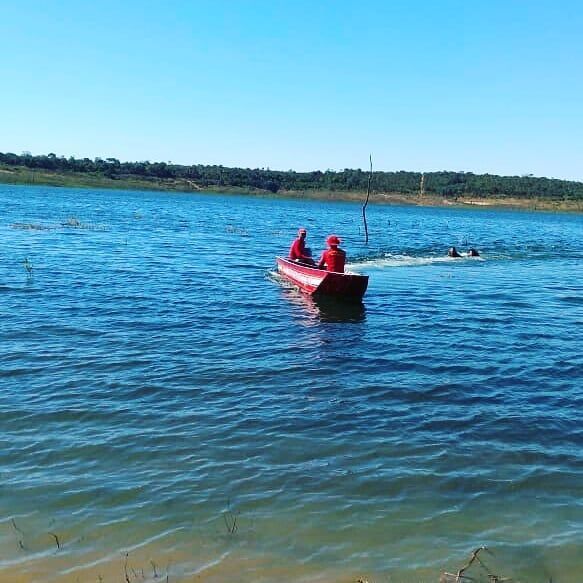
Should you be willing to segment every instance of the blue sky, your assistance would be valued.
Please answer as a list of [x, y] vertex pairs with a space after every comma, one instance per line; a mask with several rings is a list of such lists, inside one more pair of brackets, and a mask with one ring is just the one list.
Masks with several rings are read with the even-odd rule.
[[497, 0], [365, 1], [244, 0], [73, 2], [68, 0], [19, 3], [0, 0], [0, 151], [159, 161], [300, 170], [366, 168], [370, 152], [377, 170], [457, 170], [512, 175], [529, 174], [583, 180], [583, 10], [577, 1]]

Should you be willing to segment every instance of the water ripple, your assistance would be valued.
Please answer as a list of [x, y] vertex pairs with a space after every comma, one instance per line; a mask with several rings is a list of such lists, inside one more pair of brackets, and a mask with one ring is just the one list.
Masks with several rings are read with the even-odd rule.
[[[3, 257], [0, 273], [0, 579], [17, 573], [36, 581], [114, 580], [122, 575], [127, 552], [129, 569], [156, 578], [184, 579], [200, 574], [213, 580], [269, 581], [355, 580], [367, 572], [371, 580], [438, 580], [440, 570], [460, 568], [471, 549], [485, 543], [495, 549], [502, 571], [522, 580], [578, 582], [581, 570], [583, 460], [581, 271], [583, 226], [578, 215], [372, 206], [370, 246], [364, 245], [357, 223], [358, 205], [239, 197], [93, 191], [1, 186], [0, 202]], [[365, 305], [347, 309], [306, 298], [273, 276], [273, 258], [288, 246], [298, 224], [307, 224], [314, 250], [332, 229], [344, 235], [352, 267], [371, 275]], [[445, 258], [449, 245], [463, 246], [465, 240], [481, 250], [481, 260]], [[71, 216], [84, 225], [105, 225], [108, 229], [74, 229]], [[52, 227], [41, 230], [11, 228], [26, 222]], [[25, 256], [33, 266], [32, 276], [21, 266]]]

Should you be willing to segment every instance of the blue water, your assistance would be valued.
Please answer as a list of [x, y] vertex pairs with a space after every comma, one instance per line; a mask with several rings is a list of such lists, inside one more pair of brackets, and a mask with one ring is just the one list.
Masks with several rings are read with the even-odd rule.
[[[442, 571], [457, 572], [474, 548], [485, 544], [494, 554], [481, 556], [493, 572], [523, 581], [583, 581], [583, 220], [582, 215], [369, 205], [370, 245], [364, 245], [359, 204], [202, 195], [0, 186], [0, 579], [6, 581], [156, 581], [261, 581], [437, 581]], [[352, 269], [371, 276], [362, 307], [315, 302], [280, 281], [273, 272], [275, 254], [285, 254], [298, 226], [307, 226], [309, 246], [317, 253], [330, 232], [342, 235]], [[450, 246], [480, 249], [481, 258], [446, 259]]]

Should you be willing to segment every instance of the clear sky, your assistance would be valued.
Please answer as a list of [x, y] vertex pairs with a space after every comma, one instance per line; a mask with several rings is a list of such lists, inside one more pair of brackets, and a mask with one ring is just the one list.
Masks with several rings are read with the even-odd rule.
[[31, 0], [24, 3], [0, 0], [0, 151], [142, 160], [295, 170], [367, 168], [370, 152], [376, 170], [458, 170], [509, 175], [529, 174], [583, 180], [583, 4], [576, 0], [332, 0], [225, 0], [111, 1]]

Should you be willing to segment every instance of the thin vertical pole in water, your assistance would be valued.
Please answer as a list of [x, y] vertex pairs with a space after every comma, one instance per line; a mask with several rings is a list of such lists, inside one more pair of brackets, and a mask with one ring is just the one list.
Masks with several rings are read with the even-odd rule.
[[372, 155], [369, 155], [370, 165], [370, 169], [368, 181], [367, 192], [366, 198], [362, 208], [362, 213], [364, 225], [365, 235], [365, 242], [367, 245], [369, 240], [367, 223], [366, 218], [366, 208], [369, 200], [372, 176]]

